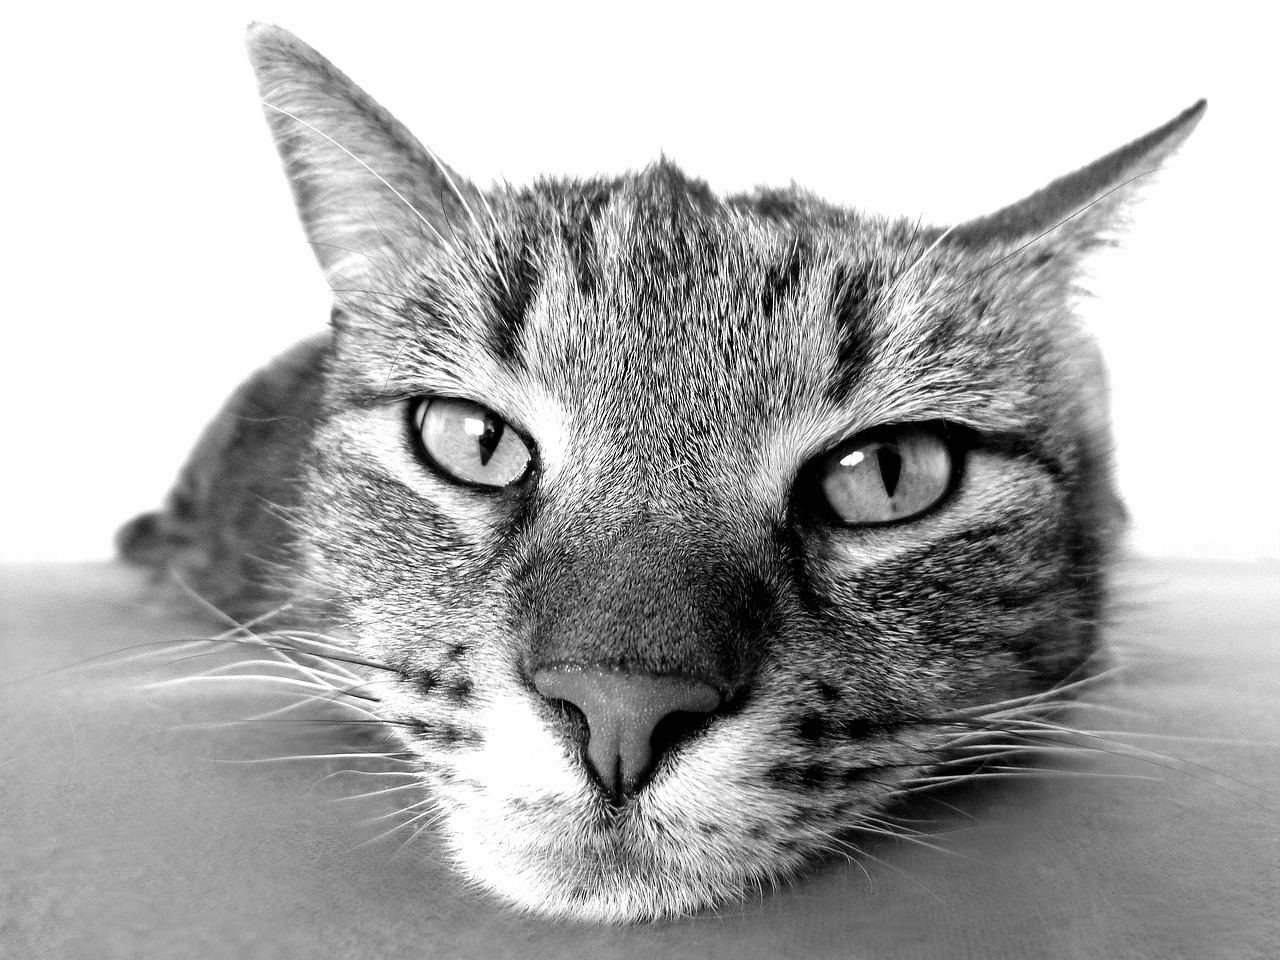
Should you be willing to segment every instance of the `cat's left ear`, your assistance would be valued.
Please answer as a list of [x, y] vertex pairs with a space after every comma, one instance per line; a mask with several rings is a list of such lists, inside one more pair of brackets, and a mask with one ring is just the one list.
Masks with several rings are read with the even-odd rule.
[[1162, 126], [1078, 170], [1051, 182], [1039, 191], [993, 213], [952, 227], [946, 234], [946, 243], [970, 247], [1010, 244], [1026, 244], [1043, 236], [1036, 244], [1036, 255], [1063, 253], [1072, 258], [1104, 241], [1106, 234], [1118, 226], [1119, 216], [1146, 176], [1156, 171], [1180, 146], [1196, 126], [1206, 110], [1206, 101], [1202, 99]]
[[477, 190], [433, 156], [404, 126], [320, 54], [285, 29], [256, 22], [249, 27], [245, 43], [257, 77], [266, 117], [292, 189], [300, 220], [331, 286], [338, 289], [381, 259], [391, 259], [406, 242], [416, 238], [441, 245], [467, 229], [480, 198]]

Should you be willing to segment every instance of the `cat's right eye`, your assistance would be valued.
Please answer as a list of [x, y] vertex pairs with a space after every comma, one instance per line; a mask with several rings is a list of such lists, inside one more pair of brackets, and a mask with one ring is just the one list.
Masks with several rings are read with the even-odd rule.
[[922, 514], [940, 502], [951, 491], [956, 471], [956, 461], [939, 427], [904, 425], [873, 430], [846, 442], [822, 459], [818, 465], [817, 481], [827, 505], [841, 524], [849, 526], [881, 525], [908, 519]]
[[455, 398], [435, 397], [418, 400], [412, 416], [423, 450], [433, 465], [445, 475], [460, 482], [494, 489], [508, 486], [524, 478], [532, 461], [532, 453], [524, 439], [497, 414], [474, 402]]

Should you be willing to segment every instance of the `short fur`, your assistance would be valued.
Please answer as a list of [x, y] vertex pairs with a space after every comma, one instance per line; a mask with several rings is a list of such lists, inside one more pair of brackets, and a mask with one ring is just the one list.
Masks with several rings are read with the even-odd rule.
[[[282, 29], [255, 25], [248, 40], [267, 112], [309, 238], [335, 292], [332, 327], [249, 379], [202, 438], [163, 512], [138, 518], [120, 533], [123, 555], [177, 575], [233, 616], [249, 617], [282, 604], [395, 672], [380, 715], [400, 723], [444, 814], [442, 829], [462, 872], [521, 907], [558, 917], [625, 921], [689, 912], [790, 874], [839, 846], [839, 838], [935, 767], [959, 729], [946, 720], [1062, 685], [1095, 653], [1109, 559], [1123, 520], [1112, 477], [1104, 375], [1096, 349], [1070, 311], [1083, 254], [1106, 237], [1135, 185], [1183, 141], [1204, 109], [1201, 103], [1147, 137], [995, 215], [945, 231], [839, 209], [795, 188], [721, 198], [665, 160], [625, 177], [478, 190], [448, 169], [330, 63]], [[538, 695], [530, 679], [537, 664], [562, 662], [700, 678], [725, 693], [727, 704], [667, 753], [645, 789], [619, 807], [593, 787], [582, 756], [582, 718]], [[811, 474], [816, 458], [868, 427], [943, 421], [967, 449], [958, 486], [939, 508], [897, 525], [854, 530], [833, 525], [818, 505]], [[530, 437], [536, 467], [527, 481], [497, 492], [457, 486], [425, 465], [411, 438], [408, 403], [427, 395], [472, 398]]]

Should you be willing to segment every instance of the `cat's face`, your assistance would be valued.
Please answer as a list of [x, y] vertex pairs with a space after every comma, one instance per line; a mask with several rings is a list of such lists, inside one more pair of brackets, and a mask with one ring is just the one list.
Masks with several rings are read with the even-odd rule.
[[[333, 349], [295, 521], [302, 584], [328, 601], [335, 631], [399, 672], [381, 708], [404, 727], [443, 815], [441, 830], [463, 871], [522, 907], [561, 917], [625, 920], [685, 912], [727, 899], [815, 860], [945, 755], [967, 712], [1051, 687], [1093, 652], [1106, 554], [1121, 514], [1110, 480], [1104, 387], [1097, 354], [1068, 311], [1078, 258], [1103, 226], [1094, 220], [1027, 246], [1037, 228], [968, 227], [948, 233], [838, 211], [795, 191], [721, 200], [665, 162], [621, 179], [480, 192], [439, 172], [401, 168], [424, 160], [355, 90], [338, 108], [308, 73], [322, 60], [279, 30], [259, 33], [255, 52], [268, 104], [299, 88], [307, 93], [273, 119], [312, 240], [343, 252], [321, 256], [337, 292]], [[315, 128], [379, 172], [359, 189], [378, 229], [356, 226], [358, 209], [316, 199], [326, 175]], [[673, 676], [681, 693], [644, 723], [626, 714]], [[636, 678], [648, 686], [638, 702], [613, 693]], [[324, 95], [306, 130], [289, 127]], [[600, 746], [606, 731], [625, 745]]]

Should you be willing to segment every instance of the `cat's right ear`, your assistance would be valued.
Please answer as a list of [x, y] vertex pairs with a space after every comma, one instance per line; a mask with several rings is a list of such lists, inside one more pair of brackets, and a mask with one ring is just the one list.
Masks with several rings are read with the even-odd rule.
[[255, 71], [266, 117], [288, 178], [303, 227], [332, 288], [339, 288], [391, 254], [392, 248], [415, 236], [438, 245], [450, 245], [450, 238], [465, 230], [480, 199], [477, 190], [436, 159], [408, 130], [331, 63], [288, 31], [272, 25], [255, 23], [248, 28], [246, 44]]
[[1121, 222], [1124, 209], [1132, 201], [1142, 180], [1159, 169], [1193, 131], [1205, 113], [1207, 103], [1202, 99], [1156, 129], [1083, 167], [1056, 180], [1032, 194], [989, 215], [957, 225], [946, 231], [947, 243], [977, 247], [995, 244], [1017, 245], [1040, 241], [1035, 252], [1038, 260], [1050, 255], [1070, 263], [1101, 242]]

